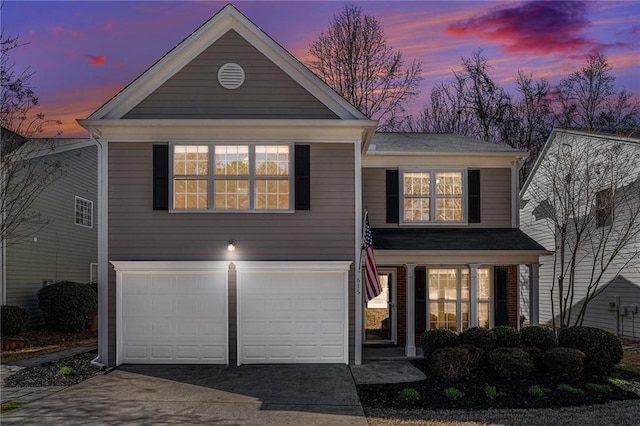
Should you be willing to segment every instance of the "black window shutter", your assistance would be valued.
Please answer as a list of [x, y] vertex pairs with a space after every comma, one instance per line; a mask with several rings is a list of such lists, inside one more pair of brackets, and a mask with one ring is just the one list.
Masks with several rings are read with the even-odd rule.
[[468, 170], [468, 223], [481, 223], [480, 183], [480, 170]]
[[295, 145], [295, 210], [310, 210], [310, 145]]
[[386, 170], [386, 223], [399, 223], [399, 170]]
[[153, 210], [168, 210], [169, 200], [169, 156], [168, 145], [153, 145]]
[[427, 302], [426, 279], [426, 269], [417, 268], [419, 269], [415, 269], [415, 321], [415, 333], [423, 333], [427, 328], [426, 307]]

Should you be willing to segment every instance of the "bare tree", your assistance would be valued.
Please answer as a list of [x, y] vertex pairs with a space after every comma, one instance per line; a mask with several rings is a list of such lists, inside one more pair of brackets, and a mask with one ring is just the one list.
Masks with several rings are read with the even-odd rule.
[[[640, 255], [640, 245], [637, 241], [640, 235], [640, 182], [637, 166], [640, 160], [639, 143], [602, 138], [595, 147], [585, 135], [569, 133], [549, 147], [545, 158], [536, 172], [538, 178], [531, 181], [526, 193], [535, 208], [534, 215], [545, 219], [547, 225], [555, 237], [556, 250], [553, 260], [553, 282], [550, 295], [555, 328], [583, 324], [588, 306], [603, 285], [637, 260]], [[578, 300], [577, 292], [584, 300]]]
[[488, 63], [488, 59], [482, 55], [482, 49], [473, 52], [472, 57], [462, 59], [463, 70], [453, 73], [457, 82], [455, 86], [464, 102], [464, 108], [469, 109], [473, 113], [478, 127], [477, 136], [486, 141], [498, 142], [499, 131], [498, 130], [511, 103], [510, 95], [495, 83], [489, 74], [491, 67]]
[[637, 131], [640, 115], [640, 109], [637, 102], [626, 91], [616, 92], [614, 84], [616, 78], [612, 73], [613, 68], [608, 62], [607, 57], [603, 54], [596, 54], [589, 57], [585, 66], [561, 81], [556, 87], [556, 96], [557, 100], [556, 117], [559, 127], [583, 129], [593, 131]]
[[520, 182], [524, 183], [531, 167], [535, 162], [551, 131], [553, 120], [552, 107], [548, 96], [550, 89], [548, 81], [544, 79], [534, 81], [532, 75], [519, 71], [516, 80], [516, 84], [519, 97], [514, 99], [506, 110], [500, 125], [501, 140], [508, 145], [528, 152], [530, 156], [520, 169], [521, 177]]
[[18, 36], [0, 37], [0, 79], [1, 83], [0, 102], [0, 122], [2, 129], [0, 148], [0, 247], [11, 245], [36, 232], [50, 221], [46, 216], [33, 208], [35, 200], [46, 187], [65, 173], [60, 159], [52, 160], [46, 156], [54, 150], [52, 140], [43, 139], [29, 140], [42, 132], [46, 123], [58, 121], [46, 121], [43, 114], [34, 112], [34, 108], [40, 104], [29, 81], [33, 73], [28, 68], [21, 72], [16, 72], [14, 63], [9, 61], [9, 52], [21, 46]]
[[383, 28], [374, 16], [364, 15], [360, 6], [346, 5], [342, 11], [332, 20], [326, 32], [322, 32], [316, 41], [311, 44], [309, 51], [314, 59], [307, 65], [326, 83], [369, 118], [380, 120], [380, 130], [392, 130], [391, 126], [397, 125], [399, 118], [404, 115], [404, 104], [418, 96], [422, 69], [422, 63], [414, 59], [405, 69], [403, 54], [389, 46]]

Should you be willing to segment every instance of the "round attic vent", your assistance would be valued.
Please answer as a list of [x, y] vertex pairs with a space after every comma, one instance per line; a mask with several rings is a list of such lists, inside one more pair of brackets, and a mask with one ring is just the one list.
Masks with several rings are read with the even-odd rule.
[[231, 90], [239, 88], [245, 81], [245, 74], [243, 68], [239, 65], [235, 63], [226, 63], [219, 68], [217, 76], [219, 83], [225, 88]]

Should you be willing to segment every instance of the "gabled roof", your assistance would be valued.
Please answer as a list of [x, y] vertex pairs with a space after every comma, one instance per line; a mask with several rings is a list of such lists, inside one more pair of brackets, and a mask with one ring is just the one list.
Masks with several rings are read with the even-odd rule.
[[509, 154], [520, 156], [526, 156], [528, 154], [508, 146], [483, 141], [472, 137], [448, 133], [376, 133], [373, 138], [368, 148], [367, 155], [384, 154], [392, 155], [395, 154], [444, 153], [452, 154], [487, 153]]
[[164, 56], [124, 89], [87, 118], [91, 120], [120, 119], [134, 107], [216, 41], [230, 30], [234, 30], [328, 108], [342, 119], [355, 120], [368, 120], [363, 114], [350, 104], [241, 13], [233, 5], [229, 4]]
[[549, 150], [559, 136], [570, 136], [577, 137], [583, 143], [589, 143], [600, 144], [609, 142], [614, 143], [621, 143], [633, 145], [640, 149], [640, 139], [636, 138], [627, 137], [604, 133], [555, 128], [552, 131], [537, 159], [523, 186], [520, 190], [520, 197], [523, 197], [540, 166], [544, 160]]

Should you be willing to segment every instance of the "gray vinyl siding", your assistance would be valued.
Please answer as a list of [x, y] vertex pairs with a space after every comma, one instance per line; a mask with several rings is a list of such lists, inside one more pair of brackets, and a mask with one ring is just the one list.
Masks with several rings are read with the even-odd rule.
[[[34, 204], [34, 208], [50, 221], [44, 228], [20, 242], [7, 248], [6, 295], [6, 304], [25, 307], [31, 312], [32, 325], [42, 322], [42, 315], [38, 305], [37, 292], [44, 284], [63, 280], [89, 283], [90, 277], [90, 264], [97, 262], [97, 150], [95, 146], [91, 146], [58, 154], [46, 156], [48, 161], [62, 161], [66, 174], [44, 189]], [[83, 227], [75, 224], [75, 195], [93, 201], [93, 228]]]
[[[230, 30], [124, 116], [127, 119], [167, 118], [172, 119], [207, 118], [215, 119], [260, 118], [310, 118], [329, 119], [338, 118], [335, 114], [237, 33]], [[230, 61], [239, 65], [245, 70], [245, 83], [237, 89], [229, 90], [222, 87], [217, 80], [217, 74], [219, 67]]]
[[[467, 227], [511, 227], [511, 170], [506, 168], [502, 169], [487, 168], [480, 170], [481, 194], [481, 223], [468, 224]], [[397, 227], [401, 225], [386, 223], [386, 170], [382, 168], [363, 168], [362, 172], [363, 190], [363, 205], [369, 212], [369, 219], [372, 227]]]
[[[598, 289], [601, 293], [588, 304], [584, 325], [597, 327], [630, 336], [632, 320], [635, 320], [636, 336], [640, 336], [640, 315], [619, 317], [608, 310], [607, 299], [611, 296], [620, 296], [624, 305], [640, 305], [640, 259], [632, 257], [637, 253], [640, 241], [636, 241], [624, 250], [604, 274]], [[541, 163], [522, 196], [523, 201], [520, 214], [522, 230], [548, 250], [555, 251], [554, 223], [540, 214], [540, 202], [535, 195], [534, 188], [543, 185], [547, 177], [543, 175], [546, 163]], [[551, 323], [554, 315], [559, 315], [557, 285], [552, 300], [551, 291], [557, 276], [554, 272], [554, 255], [540, 256], [539, 285], [539, 318], [541, 323]], [[576, 266], [574, 293], [572, 311], [572, 319], [578, 314], [586, 296], [586, 288], [591, 279], [591, 269], [593, 265], [593, 254], [582, 250], [577, 257], [582, 260]], [[584, 149], [590, 149], [594, 146], [603, 147], [610, 142], [599, 138], [579, 137], [568, 135], [561, 131], [549, 147], [550, 153], [557, 144], [566, 142], [565, 138], [570, 138], [571, 144], [582, 144]], [[621, 208], [617, 213], [613, 226], [622, 226], [628, 210]], [[640, 150], [640, 145], [636, 143], [623, 144], [623, 150]], [[521, 279], [520, 287], [523, 292], [527, 289], [528, 274], [524, 273]], [[629, 202], [632, 209], [637, 209], [640, 203], [637, 197]], [[630, 188], [639, 188], [640, 182], [637, 178], [634, 182], [628, 182]], [[620, 153], [618, 158], [631, 158], [631, 153]], [[636, 171], [632, 175], [632, 179], [640, 171], [640, 167], [636, 167]], [[545, 162], [550, 160], [546, 157], [541, 161]], [[626, 324], [630, 329], [622, 330]]]
[[[109, 143], [109, 260], [227, 260], [240, 259], [245, 261], [354, 260], [355, 250], [355, 187], [354, 148], [352, 144], [311, 144], [311, 210], [291, 213], [172, 213], [152, 210], [152, 143], [127, 143]], [[231, 271], [229, 293], [229, 328], [230, 364], [235, 359], [237, 326], [234, 314], [236, 297], [235, 271]], [[116, 331], [115, 274], [111, 268], [110, 277], [109, 330], [110, 342], [114, 343]], [[349, 282], [349, 351], [353, 359], [355, 318], [353, 313], [354, 274], [352, 265]], [[230, 239], [236, 240], [237, 250], [230, 258], [226, 248]], [[110, 344], [110, 358], [115, 359], [115, 344]]]

